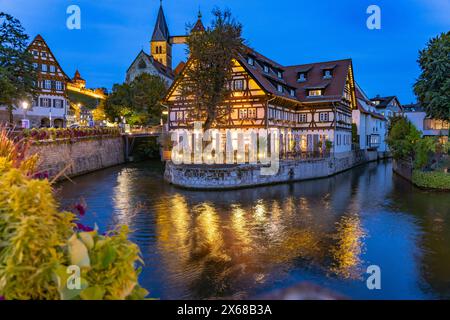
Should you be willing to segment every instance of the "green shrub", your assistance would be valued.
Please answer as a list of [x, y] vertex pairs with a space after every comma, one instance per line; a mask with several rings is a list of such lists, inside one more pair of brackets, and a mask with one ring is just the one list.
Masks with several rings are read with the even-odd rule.
[[450, 190], [450, 174], [445, 172], [439, 171], [425, 172], [418, 170], [413, 170], [413, 183], [420, 187], [427, 188], [446, 190]]
[[[5, 131], [0, 129], [0, 296], [9, 300], [74, 299], [142, 299], [149, 293], [137, 283], [140, 269], [135, 267], [137, 263], [142, 263], [138, 247], [127, 239], [128, 229], [123, 227], [106, 235], [99, 235], [97, 231], [87, 232], [79, 232], [76, 227], [76, 216], [70, 212], [59, 212], [57, 203], [54, 197], [52, 187], [48, 180], [32, 179], [33, 167], [37, 159], [21, 160], [15, 143], [7, 143]], [[67, 284], [69, 266], [76, 266], [80, 269], [82, 286], [78, 289], [69, 290]]]

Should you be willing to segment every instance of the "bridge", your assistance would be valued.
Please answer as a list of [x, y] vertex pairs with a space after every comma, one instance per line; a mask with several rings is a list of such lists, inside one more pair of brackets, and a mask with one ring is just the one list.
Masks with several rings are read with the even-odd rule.
[[163, 133], [165, 129], [164, 126], [158, 125], [160, 126], [146, 127], [141, 127], [135, 126], [125, 129], [121, 134], [124, 140], [124, 144], [125, 160], [129, 161], [135, 145], [136, 140], [142, 138], [151, 138], [153, 137], [158, 139]]

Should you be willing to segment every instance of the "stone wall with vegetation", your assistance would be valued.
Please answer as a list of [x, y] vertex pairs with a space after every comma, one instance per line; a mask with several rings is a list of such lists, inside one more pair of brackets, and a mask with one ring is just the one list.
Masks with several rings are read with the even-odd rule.
[[338, 157], [332, 157], [320, 159], [302, 160], [284, 160], [280, 161], [280, 168], [278, 174], [266, 176], [260, 174], [261, 165], [251, 165], [247, 164], [239, 165], [176, 165], [169, 161], [166, 165], [165, 176], [165, 180], [175, 185], [182, 187], [196, 189], [229, 189], [287, 182], [304, 180], [327, 177], [367, 162], [377, 160], [378, 158], [377, 152], [368, 152], [361, 151], [342, 154]]
[[[101, 137], [87, 139], [69, 140], [58, 142], [53, 141], [45, 142], [40, 142], [36, 144], [32, 144], [27, 151], [27, 155], [39, 154], [39, 161], [37, 171], [39, 175], [43, 175], [50, 178], [57, 177], [62, 171], [66, 176], [71, 177], [124, 163], [124, 146], [123, 139], [120, 137]], [[63, 178], [63, 175], [58, 178]]]

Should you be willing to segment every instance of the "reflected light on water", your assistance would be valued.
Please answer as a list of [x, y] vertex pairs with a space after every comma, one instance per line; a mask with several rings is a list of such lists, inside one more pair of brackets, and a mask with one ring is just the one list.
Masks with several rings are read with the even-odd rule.
[[331, 288], [352, 298], [374, 298], [374, 293], [367, 290], [361, 278], [369, 260], [383, 267], [384, 288], [376, 298], [397, 298], [450, 297], [448, 282], [450, 266], [449, 246], [450, 242], [450, 198], [445, 194], [425, 192], [414, 188], [401, 179], [394, 177], [389, 163], [363, 166], [328, 179], [224, 192], [197, 192], [175, 188], [163, 182], [161, 169], [144, 164], [120, 168], [112, 168], [103, 172], [77, 178], [78, 188], [69, 183], [61, 193], [68, 205], [80, 197], [89, 198], [88, 206], [95, 200], [96, 216], [85, 215], [82, 222], [92, 226], [99, 218], [101, 228], [110, 228], [118, 224], [128, 224], [132, 231], [131, 238], [140, 246], [145, 263], [140, 282], [157, 298], [203, 299], [208, 298], [253, 297], [258, 293], [289, 286], [307, 280]]
[[361, 225], [360, 219], [358, 215], [351, 215], [349, 216], [342, 216], [340, 220], [336, 224], [336, 232], [333, 238], [335, 240], [335, 244], [331, 249], [331, 253], [334, 261], [330, 269], [332, 272], [341, 277], [348, 279], [358, 279], [361, 274], [361, 266], [362, 262], [360, 257], [363, 249], [363, 239], [366, 235], [366, 234]]

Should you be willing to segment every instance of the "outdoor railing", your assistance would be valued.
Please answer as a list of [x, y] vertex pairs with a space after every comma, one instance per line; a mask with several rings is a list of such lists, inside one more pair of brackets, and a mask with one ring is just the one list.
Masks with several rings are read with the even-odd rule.
[[129, 130], [125, 130], [125, 133], [130, 134], [140, 135], [144, 135], [148, 134], [150, 135], [161, 134], [163, 130], [161, 129], [164, 127], [160, 126], [145, 127], [143, 126], [132, 126]]

